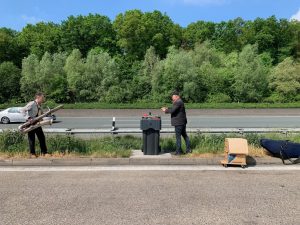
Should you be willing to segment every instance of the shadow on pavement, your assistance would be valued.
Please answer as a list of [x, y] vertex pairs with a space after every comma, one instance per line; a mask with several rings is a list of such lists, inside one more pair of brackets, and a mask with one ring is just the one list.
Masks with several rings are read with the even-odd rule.
[[248, 166], [256, 166], [257, 164], [256, 160], [251, 156], [247, 156], [246, 161]]

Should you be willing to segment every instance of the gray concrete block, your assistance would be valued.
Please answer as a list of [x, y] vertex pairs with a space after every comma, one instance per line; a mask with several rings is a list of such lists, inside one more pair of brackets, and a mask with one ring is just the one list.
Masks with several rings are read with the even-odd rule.
[[39, 158], [35, 159], [16, 159], [12, 160], [12, 165], [15, 166], [50, 166], [52, 164], [52, 160], [50, 159], [44, 159]]
[[92, 166], [103, 165], [129, 165], [129, 158], [92, 158], [91, 160], [91, 164]]
[[12, 166], [12, 161], [13, 163], [12, 159], [1, 159], [0, 162], [0, 166]]
[[51, 165], [54, 166], [91, 166], [92, 160], [91, 158], [73, 158], [71, 159], [53, 159]]
[[130, 165], [169, 165], [169, 159], [165, 158], [167, 159], [161, 158], [131, 158], [129, 159]]

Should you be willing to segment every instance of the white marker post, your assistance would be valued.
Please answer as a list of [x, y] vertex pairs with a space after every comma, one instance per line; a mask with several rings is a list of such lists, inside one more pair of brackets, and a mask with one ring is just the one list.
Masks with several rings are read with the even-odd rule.
[[112, 129], [110, 130], [114, 131], [116, 129], [115, 126], [115, 117], [113, 117], [112, 124]]

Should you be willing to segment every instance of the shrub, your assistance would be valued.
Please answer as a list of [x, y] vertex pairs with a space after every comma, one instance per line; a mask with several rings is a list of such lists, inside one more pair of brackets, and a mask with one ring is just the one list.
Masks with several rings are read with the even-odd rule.
[[4, 131], [4, 132], [0, 134], [0, 149], [4, 152], [17, 152], [24, 151], [25, 149], [25, 144], [24, 135], [21, 133], [17, 131]]
[[141, 142], [140, 138], [135, 137], [131, 136], [119, 136], [115, 137], [106, 137], [99, 139], [95, 139], [90, 142], [90, 153], [95, 156], [108, 157], [129, 157], [132, 149], [140, 149], [141, 147]]
[[229, 98], [231, 97], [223, 93], [218, 93], [216, 94], [210, 94], [208, 97], [207, 102], [210, 103], [228, 103], [232, 102], [231, 98]]
[[89, 148], [87, 143], [88, 142], [81, 139], [68, 135], [67, 136], [55, 135], [57, 136], [50, 137], [47, 141], [48, 146], [49, 150], [49, 153], [55, 152], [59, 152], [64, 154], [73, 153], [85, 154], [88, 152]]

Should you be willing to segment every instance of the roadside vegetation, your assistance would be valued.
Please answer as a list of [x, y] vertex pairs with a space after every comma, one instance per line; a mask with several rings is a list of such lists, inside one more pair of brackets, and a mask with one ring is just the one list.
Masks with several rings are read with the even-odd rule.
[[[298, 103], [276, 105], [279, 103], [300, 102], [299, 60], [300, 52], [300, 22], [295, 20], [279, 19], [274, 16], [264, 19], [245, 20], [241, 18], [219, 22], [196, 21], [184, 27], [179, 26], [167, 15], [159, 11], [145, 12], [138, 10], [130, 10], [119, 14], [112, 22], [107, 16], [96, 14], [70, 16], [60, 23], [42, 22], [27, 25], [20, 32], [7, 28], [0, 28], [0, 104], [7, 103], [11, 105], [28, 102], [38, 90], [44, 92], [50, 103], [73, 103], [65, 106], [72, 108], [158, 108], [159, 104], [149, 104], [145, 102], [170, 102], [170, 93], [176, 89], [180, 92], [184, 101], [190, 103], [192, 108], [278, 107], [298, 107]], [[253, 104], [244, 105], [244, 103], [261, 103], [257, 105]]]
[[[60, 135], [52, 136], [48, 135], [47, 140], [48, 152], [54, 156], [52, 157], [76, 157], [83, 156], [102, 157], [106, 158], [125, 157], [129, 157], [132, 149], [139, 149], [141, 145], [140, 139], [129, 136], [118, 136], [102, 137], [98, 139], [93, 139], [87, 140], [67, 135]], [[27, 136], [15, 131], [6, 131], [0, 134], [0, 157], [28, 157], [29, 152], [28, 147]], [[39, 153], [39, 145], [38, 140], [36, 144], [37, 153]]]
[[[72, 136], [66, 135], [49, 136], [47, 138], [47, 143], [50, 155], [51, 153], [53, 157], [93, 157], [112, 158], [129, 157], [131, 153], [131, 150], [141, 149], [142, 142], [141, 138], [129, 135], [123, 136], [108, 136], [90, 139], [88, 140]], [[224, 139], [227, 137], [242, 137], [248, 139], [250, 155], [256, 157], [266, 156], [266, 151], [261, 148], [259, 142], [261, 138], [269, 138], [281, 140], [289, 139], [290, 141], [300, 142], [300, 139], [299, 135], [288, 134], [288, 136], [281, 134], [248, 134], [244, 135], [232, 134], [222, 134], [218, 135], [202, 134], [195, 134], [190, 136], [193, 153], [182, 157], [204, 157], [223, 154], [224, 150]], [[28, 151], [28, 144], [25, 136], [18, 132], [6, 131], [0, 134], [0, 158], [25, 158], [29, 156]], [[175, 137], [165, 137], [160, 140], [161, 147], [164, 152], [171, 152], [175, 151]], [[39, 149], [38, 142], [36, 148]]]

